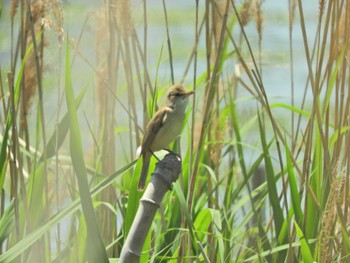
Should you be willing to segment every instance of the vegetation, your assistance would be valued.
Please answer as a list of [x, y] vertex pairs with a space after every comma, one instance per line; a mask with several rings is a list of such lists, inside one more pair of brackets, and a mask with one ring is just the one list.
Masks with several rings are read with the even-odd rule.
[[[281, 86], [290, 93], [290, 102], [278, 101], [271, 102], [263, 75], [265, 69], [263, 51], [263, 1], [193, 1], [193, 11], [183, 13], [191, 21], [192, 41], [186, 39], [180, 45], [193, 47], [187, 62], [181, 61], [182, 77], [176, 72], [176, 55], [185, 52], [172, 46], [178, 39], [172, 38], [172, 14], [183, 25], [185, 17], [172, 13], [165, 0], [154, 11], [162, 14], [163, 21], [157, 20], [148, 1], [138, 1], [137, 15], [131, 12], [130, 1], [104, 1], [99, 9], [88, 15], [79, 32], [78, 38], [72, 39], [70, 33], [74, 18], [65, 24], [66, 10], [74, 7], [56, 0], [28, 1], [0, 1], [0, 25], [5, 22], [11, 27], [2, 42], [8, 45], [8, 50], [1, 50], [0, 73], [1, 102], [0, 119], [0, 262], [98, 262], [117, 261], [136, 212], [141, 194], [136, 189], [142, 161], [136, 159], [136, 149], [141, 141], [144, 128], [165, 91], [174, 82], [184, 82], [187, 87], [196, 91], [181, 139], [172, 145], [172, 149], [181, 153], [183, 166], [181, 178], [166, 196], [146, 241], [141, 261], [200, 262], [346, 262], [350, 257], [349, 221], [350, 124], [349, 63], [350, 2], [342, 0], [319, 1], [313, 12], [318, 16], [315, 38], [310, 37], [301, 0], [288, 0], [289, 37], [290, 77]], [[294, 56], [295, 27], [300, 30], [308, 70], [302, 100], [298, 101], [294, 80], [303, 77], [296, 74]], [[150, 24], [163, 28], [166, 41], [159, 43], [149, 35]], [[255, 21], [257, 42], [253, 48], [245, 30]], [[84, 57], [83, 45], [89, 46], [88, 53], [94, 52], [96, 59]], [[95, 41], [84, 42], [87, 32], [96, 34]], [[152, 50], [156, 50], [158, 57], [150, 56]], [[159, 76], [166, 70], [167, 78]], [[250, 96], [239, 97], [243, 91]], [[251, 140], [251, 134], [259, 140]], [[54, 99], [48, 100], [50, 92]], [[249, 108], [249, 115], [243, 106]]]

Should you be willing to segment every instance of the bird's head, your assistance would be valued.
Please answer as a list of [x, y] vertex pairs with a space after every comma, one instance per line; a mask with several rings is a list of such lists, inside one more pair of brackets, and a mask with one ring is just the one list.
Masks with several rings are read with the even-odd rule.
[[188, 106], [189, 100], [189, 96], [195, 93], [194, 91], [189, 91], [181, 84], [176, 84], [170, 88], [168, 92], [167, 99], [167, 103], [169, 107], [172, 107], [176, 109], [183, 109], [183, 111], [185, 111], [187, 106]]

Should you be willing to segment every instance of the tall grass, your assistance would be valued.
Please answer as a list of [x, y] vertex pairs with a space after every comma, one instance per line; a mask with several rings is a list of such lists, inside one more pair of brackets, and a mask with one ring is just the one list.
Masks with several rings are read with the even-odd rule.
[[[290, 83], [280, 83], [286, 89], [290, 87], [290, 102], [272, 100], [266, 83], [263, 43], [264, 39], [263, 1], [207, 1], [193, 1], [193, 8], [186, 14], [191, 16], [193, 38], [180, 44], [192, 51], [186, 54], [188, 61], [181, 61], [184, 69], [182, 80], [188, 88], [196, 90], [181, 138], [170, 146], [182, 155], [183, 168], [181, 177], [165, 198], [146, 241], [141, 261], [196, 262], [347, 262], [350, 254], [349, 223], [349, 184], [350, 154], [349, 119], [350, 109], [348, 56], [350, 9], [348, 1], [321, 1], [313, 10], [318, 15], [316, 37], [311, 40], [302, 1], [288, 1], [289, 37]], [[150, 35], [156, 15], [147, 1], [140, 1], [136, 16], [129, 1], [107, 1], [86, 18], [77, 41], [69, 34], [74, 18], [65, 25], [63, 21], [67, 9], [74, 10], [74, 5], [63, 5], [58, 1], [0, 1], [0, 21], [10, 25], [7, 44], [6, 57], [0, 64], [1, 109], [0, 114], [1, 135], [0, 164], [0, 262], [105, 262], [117, 259], [135, 215], [141, 195], [136, 189], [142, 161], [136, 159], [136, 149], [142, 138], [142, 133], [168, 86], [179, 81], [176, 65], [179, 45], [175, 37], [173, 23], [182, 23], [187, 17], [182, 16], [178, 19], [165, 0], [157, 10], [161, 29], [164, 34], [164, 43], [157, 43]], [[296, 99], [295, 79], [300, 77], [295, 72], [295, 32], [300, 32], [307, 69], [304, 93], [301, 100]], [[255, 21], [258, 43], [252, 43], [245, 29]], [[57, 56], [56, 73], [47, 68], [53, 52]], [[95, 58], [84, 53], [84, 46], [88, 45]], [[52, 92], [57, 95], [54, 102], [46, 100]], [[85, 68], [82, 79], [79, 67]], [[240, 97], [243, 91], [250, 97]], [[150, 171], [156, 161], [152, 159]], [[243, 108], [249, 107], [249, 115]]]

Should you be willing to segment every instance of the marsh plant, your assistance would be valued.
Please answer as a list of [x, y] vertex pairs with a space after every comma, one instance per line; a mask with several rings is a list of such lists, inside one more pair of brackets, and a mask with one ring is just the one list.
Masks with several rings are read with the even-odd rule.
[[[142, 162], [136, 158], [136, 149], [141, 144], [143, 132], [149, 120], [158, 108], [168, 87], [180, 82], [196, 93], [191, 100], [181, 138], [171, 145], [171, 149], [182, 156], [182, 173], [172, 190], [165, 197], [146, 240], [140, 262], [345, 262], [350, 260], [349, 217], [350, 130], [349, 55], [350, 2], [342, 0], [319, 1], [312, 7], [316, 26], [311, 29], [305, 11], [306, 1], [285, 0], [284, 31], [288, 32], [287, 75], [280, 85], [288, 99], [270, 96], [266, 72], [270, 70], [264, 50], [265, 32], [272, 29], [263, 26], [266, 16], [265, 1], [203, 0], [183, 2], [184, 8], [175, 7], [171, 1], [111, 0], [92, 3], [87, 13], [87, 4], [74, 1], [42, 0], [4, 1], [0, 3], [0, 85], [1, 99], [0, 122], [0, 262], [105, 262], [117, 260], [134, 218], [142, 194], [136, 190]], [[300, 75], [295, 50], [302, 51], [304, 71]], [[152, 157], [149, 171], [153, 171], [156, 159]], [[181, 38], [175, 33], [185, 31], [185, 37]]]

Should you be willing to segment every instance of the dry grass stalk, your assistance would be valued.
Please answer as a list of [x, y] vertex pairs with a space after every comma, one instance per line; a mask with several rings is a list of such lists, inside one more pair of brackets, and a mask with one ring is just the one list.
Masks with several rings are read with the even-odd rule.
[[[40, 0], [42, 1], [35, 1], [31, 3], [31, 12], [33, 20], [35, 34], [37, 37], [43, 28], [48, 29], [54, 29], [54, 31], [57, 35], [60, 41], [64, 40], [63, 39], [63, 11], [61, 2], [57, 0], [50, 0], [46, 1]], [[33, 50], [28, 57], [25, 63], [25, 70], [24, 68], [25, 76], [24, 82], [25, 87], [24, 102], [24, 116], [30, 107], [32, 98], [36, 92], [38, 87], [35, 64], [35, 55]], [[29, 47], [33, 42], [30, 32], [30, 21], [25, 20], [25, 36], [27, 36], [26, 41], [26, 46]], [[38, 49], [39, 53], [38, 56], [40, 57], [43, 55], [41, 53], [43, 49]], [[46, 45], [46, 42], [42, 43], [40, 42], [37, 46]], [[41, 65], [41, 69], [43, 69], [43, 65]]]
[[[223, 20], [223, 16], [225, 12], [226, 0], [214, 0], [213, 3], [212, 22], [212, 30], [214, 35], [215, 47], [218, 47], [218, 45], [220, 38], [221, 29]], [[213, 59], [215, 59], [216, 52], [212, 55], [214, 55]], [[232, 8], [229, 8], [229, 10], [232, 10]]]
[[259, 35], [259, 39], [263, 38], [262, 37], [262, 36], [263, 14], [261, 9], [263, 1], [259, 0], [255, 0], [251, 1], [249, 0], [245, 0], [239, 15], [241, 22], [242, 27], [246, 26], [255, 16], [255, 19], [257, 31]]
[[133, 25], [134, 25], [131, 13], [131, 5], [129, 0], [122, 0], [118, 1], [111, 1], [111, 5], [114, 10], [112, 11], [114, 11], [116, 27], [123, 37], [126, 37], [130, 35], [132, 31]]
[[[98, 119], [101, 129], [99, 129], [99, 140], [102, 144], [101, 151], [101, 155], [102, 173], [109, 174], [115, 170], [115, 158], [116, 154], [115, 147], [114, 124], [115, 118], [115, 107], [116, 99], [110, 95], [114, 93], [117, 86], [118, 64], [118, 58], [116, 58], [120, 48], [116, 39], [115, 29], [117, 28], [117, 18], [119, 18], [118, 9], [119, 5], [119, 1], [110, 1], [103, 9], [95, 13], [94, 17], [96, 21], [96, 59], [98, 67], [97, 74], [98, 117]], [[117, 238], [116, 218], [112, 211], [105, 207], [101, 207], [98, 212], [98, 218], [100, 222], [102, 235], [105, 243], [110, 243]], [[108, 187], [98, 196], [99, 200], [108, 203], [115, 204], [117, 198], [117, 194], [114, 187]], [[118, 246], [114, 246], [107, 254], [111, 257], [118, 254]]]
[[10, 10], [10, 15], [11, 19], [13, 19], [17, 11], [18, 7], [18, 0], [13, 0], [11, 1]]
[[326, 1], [325, 0], [321, 0], [320, 2], [319, 0], [319, 8], [320, 18], [323, 14], [325, 9]]
[[[339, 52], [341, 52], [345, 45], [346, 46], [349, 42], [349, 38], [350, 18], [350, 6], [349, 2], [347, 2], [345, 8], [344, 7], [341, 11], [341, 16], [339, 24], [339, 41], [340, 43], [339, 48]], [[347, 49], [347, 55], [349, 55], [349, 49]]]
[[246, 0], [245, 0], [243, 4], [243, 6], [240, 12], [240, 17], [241, 23], [243, 27], [247, 25], [249, 22], [252, 16], [252, 1]]
[[64, 22], [63, 9], [62, 2], [59, 0], [48, 0], [45, 4], [45, 17], [42, 17], [41, 22], [41, 23], [44, 28], [49, 30], [53, 30], [57, 36], [60, 44], [61, 44], [64, 39], [64, 33], [63, 26]]
[[256, 28], [258, 33], [259, 39], [259, 46], [261, 46], [262, 37], [263, 23], [263, 18], [261, 6], [262, 6], [262, 1], [260, 0], [258, 1], [256, 1], [256, 6], [255, 4], [256, 10], [255, 8], [256, 14]]
[[[26, 116], [31, 104], [32, 99], [38, 88], [38, 79], [37, 75], [35, 57], [34, 50], [32, 50], [27, 59], [25, 63], [24, 72], [24, 91], [23, 95], [24, 103], [23, 111], [21, 119], [22, 123], [26, 122]], [[44, 1], [36, 1], [32, 3], [30, 7], [32, 16], [32, 22], [34, 25], [35, 34], [37, 37], [41, 30], [41, 19], [44, 15]], [[30, 25], [31, 21], [28, 21], [28, 18], [26, 18], [25, 25], [26, 47], [29, 47], [33, 42], [32, 36], [30, 32]], [[39, 58], [42, 54], [38, 54]], [[42, 51], [39, 49], [39, 53]], [[39, 47], [41, 44], [39, 42]]]
[[320, 233], [320, 262], [332, 262], [333, 253], [337, 255], [338, 251], [334, 251], [338, 246], [334, 244], [335, 238], [334, 232], [336, 225], [337, 208], [337, 204], [342, 203], [342, 190], [345, 180], [345, 176], [341, 175], [340, 177], [336, 177], [337, 169], [337, 164], [332, 173], [331, 178], [333, 178], [331, 183], [329, 195], [325, 210], [322, 217], [322, 221]]
[[[97, 85], [98, 107], [98, 116], [104, 116], [104, 112], [106, 111], [107, 99], [107, 89], [106, 84], [108, 69], [107, 71], [106, 51], [108, 48], [109, 30], [103, 30], [107, 28], [107, 21], [104, 10], [98, 10], [94, 15], [94, 19], [96, 22], [96, 28], [95, 32], [96, 36], [96, 40], [95, 44], [96, 44], [95, 50], [96, 54], [96, 61], [98, 66], [97, 73], [98, 73], [97, 80]], [[103, 118], [99, 118], [100, 126], [101, 126], [103, 122]]]
[[295, 12], [297, 5], [297, 1], [295, 0], [289, 0], [290, 3], [289, 4], [290, 11], [289, 20], [289, 28], [291, 32], [292, 28], [292, 27], [295, 16]]
[[226, 131], [228, 126], [227, 121], [227, 119], [226, 119], [222, 121], [218, 118], [217, 118], [213, 120], [212, 129], [213, 133], [211, 137], [213, 142], [214, 142], [211, 148], [210, 155], [210, 157], [213, 163], [214, 167], [218, 167], [221, 159], [221, 152], [223, 145], [224, 147], [224, 142]]

